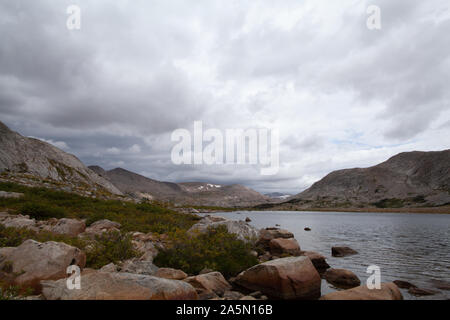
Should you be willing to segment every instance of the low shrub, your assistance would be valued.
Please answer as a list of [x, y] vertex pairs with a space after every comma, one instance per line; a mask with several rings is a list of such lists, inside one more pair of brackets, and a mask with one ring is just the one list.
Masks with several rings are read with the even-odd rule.
[[126, 234], [124, 235], [118, 232], [109, 232], [96, 237], [96, 242], [91, 243], [89, 247], [86, 250], [86, 267], [97, 269], [112, 262], [115, 263], [138, 256], [138, 253], [133, 248], [131, 236]]
[[59, 235], [46, 231], [36, 232], [32, 230], [24, 228], [18, 228], [6, 227], [0, 224], [0, 247], [16, 247], [22, 244], [26, 240], [31, 239], [40, 242], [54, 241], [59, 242], [63, 242], [70, 245], [83, 249], [87, 244], [87, 242], [83, 240], [76, 237], [71, 237], [63, 235]]
[[384, 199], [374, 203], [371, 204], [375, 205], [378, 208], [399, 208], [404, 207], [404, 205], [403, 200], [394, 198], [390, 198], [392, 199]]
[[235, 276], [240, 272], [258, 263], [258, 259], [251, 254], [252, 246], [249, 244], [237, 239], [236, 235], [228, 233], [225, 226], [221, 226], [217, 228], [211, 228], [205, 233], [192, 236], [182, 232], [177, 232], [171, 235], [172, 243], [167, 249], [161, 250], [155, 258], [154, 263], [158, 266], [180, 269], [190, 274], [197, 274], [204, 268], [212, 269], [220, 272], [226, 277]]
[[0, 247], [16, 247], [20, 245], [26, 240], [31, 239], [40, 242], [54, 241], [59, 242], [63, 242], [67, 244], [78, 248], [82, 250], [86, 253], [86, 267], [97, 269], [112, 262], [116, 263], [119, 261], [129, 259], [137, 256], [138, 254], [133, 248], [131, 236], [126, 234], [124, 235], [117, 232], [104, 233], [103, 235], [96, 237], [95, 241], [79, 239], [80, 238], [61, 235], [57, 235], [50, 232], [42, 231], [38, 233], [32, 230], [24, 228], [7, 228], [0, 224]]
[[37, 219], [60, 218], [65, 217], [70, 218], [85, 219], [88, 226], [94, 222], [103, 219], [107, 219], [118, 222], [122, 225], [121, 231], [132, 231], [162, 233], [173, 232], [177, 230], [187, 230], [198, 221], [198, 217], [194, 215], [181, 213], [171, 210], [162, 204], [144, 203], [139, 204], [117, 200], [106, 200], [95, 198], [85, 197], [69, 192], [51, 190], [46, 188], [32, 187], [28, 187], [8, 182], [0, 182], [0, 190], [11, 192], [17, 192], [24, 193], [24, 196], [19, 199], [9, 198], [0, 198], [0, 210], [5, 209], [13, 210], [19, 213], [25, 214]]
[[28, 215], [33, 218], [40, 220], [45, 220], [51, 218], [57, 218], [59, 219], [65, 217], [66, 215], [65, 211], [61, 208], [52, 206], [46, 204], [34, 203], [24, 203], [19, 210], [20, 213], [24, 215]]

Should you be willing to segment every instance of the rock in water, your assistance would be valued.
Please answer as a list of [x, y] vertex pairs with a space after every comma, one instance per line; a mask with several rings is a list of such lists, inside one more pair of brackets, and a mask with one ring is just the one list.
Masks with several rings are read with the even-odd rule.
[[270, 250], [271, 254], [276, 255], [287, 254], [291, 255], [298, 256], [301, 254], [301, 250], [299, 245], [296, 239], [292, 238], [288, 239], [278, 238], [276, 239], [272, 239], [269, 243]]
[[335, 257], [343, 257], [345, 256], [357, 254], [358, 252], [349, 247], [343, 247], [333, 246], [331, 252], [332, 250], [332, 256]]
[[412, 287], [416, 287], [415, 285], [406, 281], [399, 280], [396, 280], [392, 282], [394, 283], [400, 288], [404, 289], [408, 289]]
[[409, 293], [416, 296], [426, 296], [433, 295], [439, 293], [438, 291], [433, 290], [429, 289], [425, 289], [416, 287], [410, 287], [408, 291], [408, 293]]
[[326, 271], [326, 269], [330, 268], [330, 265], [326, 262], [326, 258], [322, 255], [316, 252], [310, 251], [304, 251], [300, 254], [309, 257], [314, 266], [320, 274]]
[[273, 260], [255, 266], [244, 271], [237, 276], [235, 283], [249, 290], [260, 291], [269, 297], [283, 299], [316, 299], [320, 297], [321, 281], [319, 274], [308, 257], [303, 256], [299, 257], [290, 257]]
[[433, 279], [429, 281], [437, 288], [443, 290], [450, 290], [450, 282], [442, 280]]
[[337, 287], [342, 288], [351, 288], [359, 286], [361, 283], [358, 277], [352, 272], [348, 270], [342, 269], [330, 269], [325, 272], [324, 276], [327, 281], [328, 282]]
[[257, 242], [257, 245], [267, 250], [271, 249], [270, 248], [270, 241], [274, 239], [280, 239], [278, 238], [287, 239], [294, 238], [293, 234], [287, 230], [276, 228], [268, 228], [264, 229], [259, 230], [259, 238]]
[[19, 246], [15, 248], [9, 248], [6, 252], [2, 250], [0, 257], [0, 270], [7, 262], [12, 263], [12, 273], [19, 274], [15, 279], [15, 283], [22, 285], [31, 285], [33, 286], [41, 280], [51, 279], [52, 280], [65, 278], [68, 265], [76, 265], [82, 268], [85, 266], [86, 258], [85, 254], [77, 248], [68, 245], [64, 243], [49, 241], [51, 242], [40, 243], [33, 240], [27, 240]]
[[338, 291], [327, 294], [321, 297], [320, 300], [403, 300], [403, 296], [397, 286], [393, 283], [382, 283], [380, 289], [370, 289], [366, 286], [361, 286], [346, 290]]
[[124, 273], [92, 272], [81, 276], [81, 289], [77, 290], [68, 290], [66, 284], [66, 280], [62, 279], [57, 281], [42, 281], [42, 293], [47, 300], [196, 300], [198, 297], [194, 288], [189, 284], [183, 281], [165, 279], [152, 276]]

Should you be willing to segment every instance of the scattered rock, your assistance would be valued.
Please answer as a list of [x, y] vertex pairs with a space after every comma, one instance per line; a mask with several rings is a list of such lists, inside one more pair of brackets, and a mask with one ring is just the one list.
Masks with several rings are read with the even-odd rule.
[[412, 287], [416, 287], [415, 285], [410, 283], [406, 281], [399, 280], [396, 280], [392, 282], [395, 283], [399, 288], [404, 289], [408, 289]]
[[311, 228], [307, 227], [306, 228], [305, 226], [304, 231], [311, 231]]
[[165, 279], [152, 276], [125, 273], [92, 272], [81, 276], [81, 290], [68, 290], [66, 284], [66, 280], [62, 279], [57, 281], [42, 281], [42, 292], [47, 300], [196, 300], [198, 297], [194, 288], [189, 284], [183, 281]]
[[301, 254], [301, 250], [299, 245], [296, 239], [294, 238], [285, 239], [283, 238], [276, 238], [269, 241], [270, 252], [273, 254], [288, 254], [296, 256], [298, 256]]
[[261, 291], [256, 291], [251, 293], [248, 295], [256, 298], [262, 297], [261, 296], [263, 295]]
[[382, 283], [380, 289], [370, 289], [366, 286], [361, 286], [346, 290], [332, 292], [321, 297], [320, 300], [403, 300], [403, 296], [397, 286], [393, 283]]
[[276, 228], [267, 228], [265, 229], [261, 229], [259, 232], [259, 238], [256, 244], [260, 247], [266, 250], [270, 250], [270, 241], [274, 239], [280, 239], [278, 238], [287, 239], [294, 238], [293, 234], [287, 230]]
[[0, 191], [0, 198], [13, 198], [17, 199], [23, 197], [24, 195], [23, 193], [19, 193], [11, 192]]
[[416, 287], [411, 287], [408, 289], [408, 293], [409, 293], [416, 296], [424, 296], [433, 295], [439, 293], [438, 291], [433, 290], [429, 289], [425, 289]]
[[361, 283], [360, 279], [351, 271], [343, 269], [329, 269], [324, 273], [324, 278], [331, 284], [339, 288], [353, 288], [359, 286]]
[[[14, 280], [17, 285], [25, 285], [36, 286], [40, 280], [54, 280], [66, 277], [66, 270], [69, 265], [76, 265], [82, 268], [85, 266], [86, 258], [85, 254], [77, 248], [68, 245], [64, 243], [50, 241], [43, 243], [32, 240], [26, 240], [19, 246], [15, 248], [9, 248], [0, 252], [0, 269], [2, 269], [6, 263], [12, 264], [12, 272], [18, 275]], [[39, 289], [38, 285], [35, 289]]]
[[257, 299], [251, 296], [244, 296], [239, 299], [240, 300], [257, 300]]
[[89, 235], [99, 235], [105, 232], [118, 231], [119, 231], [121, 225], [120, 223], [111, 221], [107, 219], [103, 219], [105, 220], [100, 220], [95, 222], [92, 224], [87, 228], [86, 227], [85, 233]]
[[8, 215], [1, 220], [0, 224], [4, 225], [7, 228], [11, 227], [12, 228], [25, 228], [30, 229], [37, 232], [38, 230], [35, 219], [30, 219], [30, 217], [29, 216], [25, 216], [18, 214], [20, 215]]
[[223, 300], [219, 296], [212, 291], [201, 288], [195, 288], [195, 289], [197, 293], [199, 301], [200, 300]]
[[304, 251], [300, 254], [309, 257], [315, 268], [316, 268], [319, 273], [323, 273], [326, 269], [330, 268], [329, 264], [326, 262], [326, 258], [322, 255], [316, 252], [310, 251]]
[[226, 291], [231, 290], [231, 286], [225, 279], [220, 272], [209, 272], [211, 273], [203, 274], [186, 278], [184, 281], [192, 285], [194, 288], [204, 290], [208, 292], [212, 292], [221, 297]]
[[302, 256], [300, 257], [289, 257], [270, 261], [252, 267], [244, 271], [238, 275], [235, 281], [236, 284], [250, 290], [260, 291], [270, 297], [284, 299], [315, 299], [320, 297], [321, 281], [319, 274], [308, 257]]
[[45, 300], [44, 296], [41, 294], [37, 295], [23, 297], [22, 301], [23, 300], [32, 301], [38, 301]]
[[100, 271], [105, 272], [116, 272], [118, 271], [118, 267], [113, 263], [110, 263], [106, 265], [101, 268]]
[[199, 275], [210, 273], [216, 271], [208, 268], [205, 268], [203, 269], [199, 272]]
[[223, 217], [220, 216], [208, 215], [206, 217], [200, 221], [204, 220], [204, 223], [223, 222], [228, 220], [227, 219]]
[[252, 220], [248, 217], [246, 217], [245, 222], [251, 222]]
[[204, 233], [210, 228], [216, 228], [220, 226], [224, 226], [227, 228], [228, 232], [237, 235], [237, 239], [247, 242], [253, 242], [257, 240], [259, 236], [259, 231], [255, 228], [249, 225], [243, 221], [225, 220], [218, 221], [214, 222], [209, 218], [205, 218], [190, 228], [188, 231], [189, 234]]
[[75, 237], [76, 236], [85, 231], [86, 227], [84, 221], [73, 219], [61, 218], [63, 219], [58, 220], [56, 224], [57, 225], [52, 226], [50, 230], [52, 232], [57, 234], [61, 234]]
[[138, 260], [140, 259], [135, 258], [124, 261], [120, 266], [120, 271], [122, 272], [136, 274], [151, 275], [155, 275], [158, 270], [158, 267], [154, 265], [152, 261]]
[[332, 256], [335, 257], [342, 257], [350, 255], [357, 254], [358, 252], [354, 250], [349, 247], [342, 247], [334, 246], [336, 247], [332, 247]]
[[442, 280], [433, 279], [430, 281], [437, 289], [446, 290], [450, 290], [450, 282], [449, 282]]
[[227, 291], [223, 294], [223, 298], [227, 300], [240, 300], [244, 295], [242, 293], [235, 291]]
[[141, 253], [142, 255], [139, 260], [152, 261], [156, 257], [159, 251], [158, 251], [157, 247], [162, 248], [163, 246], [161, 242], [156, 242], [153, 237], [152, 235], [147, 235], [143, 234], [139, 237], [132, 237], [137, 240], [132, 240], [133, 248], [137, 251]]
[[259, 259], [258, 257], [260, 263], [266, 262], [270, 260], [271, 260], [272, 256], [269, 252], [266, 252], [260, 256], [259, 255]]
[[181, 270], [170, 268], [159, 268], [155, 274], [155, 276], [167, 279], [178, 280], [182, 280], [186, 278], [187, 278], [187, 274]]

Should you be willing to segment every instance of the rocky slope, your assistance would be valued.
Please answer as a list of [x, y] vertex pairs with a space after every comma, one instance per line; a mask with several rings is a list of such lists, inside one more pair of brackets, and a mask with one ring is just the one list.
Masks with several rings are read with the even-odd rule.
[[124, 193], [136, 198], [145, 198], [153, 200], [157, 200], [168, 201], [186, 205], [219, 206], [223, 207], [250, 206], [261, 203], [266, 203], [270, 201], [269, 198], [251, 189], [241, 185], [222, 185], [198, 182], [175, 183], [158, 181], [143, 176], [121, 168], [117, 168], [112, 170], [107, 171], [98, 166], [90, 166], [89, 168], [108, 180]]
[[288, 203], [308, 207], [335, 207], [356, 206], [399, 207], [439, 206], [450, 203], [450, 150], [434, 152], [417, 152], [419, 151], [401, 153], [376, 166], [365, 168], [344, 169], [332, 172], [306, 190], [291, 198]]
[[73, 155], [65, 152], [50, 144], [37, 139], [25, 137], [11, 130], [0, 121], [0, 171], [4, 176], [13, 175], [25, 175], [40, 179], [50, 180], [67, 186], [82, 187], [87, 190], [95, 191], [105, 191], [112, 194], [121, 195], [122, 193], [111, 183], [86, 167], [80, 160]]

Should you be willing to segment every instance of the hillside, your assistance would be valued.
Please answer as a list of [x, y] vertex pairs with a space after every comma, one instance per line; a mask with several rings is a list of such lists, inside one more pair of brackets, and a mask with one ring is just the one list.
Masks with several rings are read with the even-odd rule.
[[390, 208], [435, 206], [450, 204], [450, 150], [433, 152], [405, 152], [392, 157], [384, 162], [369, 168], [357, 168], [340, 170], [332, 172], [306, 190], [292, 197], [288, 201], [284, 202], [284, 206], [295, 206], [292, 208], [361, 208], [365, 207]]
[[30, 181], [34, 179], [49, 181], [64, 186], [68, 189], [79, 189], [81, 188], [90, 192], [106, 192], [111, 194], [120, 195], [122, 194], [114, 185], [85, 166], [78, 158], [71, 154], [67, 153], [48, 143], [37, 139], [25, 137], [11, 130], [0, 121], [0, 171], [4, 177], [11, 175], [17, 178], [27, 179]]
[[269, 198], [251, 189], [241, 185], [222, 185], [198, 182], [173, 183], [154, 180], [121, 168], [117, 168], [112, 170], [107, 171], [98, 166], [90, 166], [89, 168], [106, 178], [120, 190], [124, 193], [133, 197], [174, 202], [178, 204], [186, 205], [209, 206], [231, 207], [244, 206], [251, 206], [256, 204], [270, 202]]

